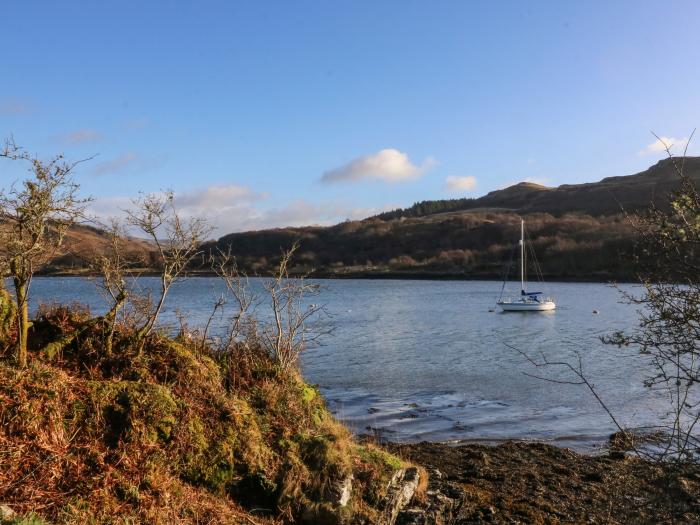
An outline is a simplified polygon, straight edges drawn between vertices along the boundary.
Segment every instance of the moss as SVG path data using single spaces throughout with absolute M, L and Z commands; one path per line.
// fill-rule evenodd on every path
M 262 477 L 273 463 L 273 454 L 259 430 L 257 420 L 249 406 L 241 399 L 230 399 L 217 408 L 217 417 L 210 417 L 205 421 L 195 414 L 185 414 L 186 422 L 178 426 L 176 439 L 180 452 L 178 469 L 182 478 L 190 483 L 205 486 L 209 490 L 217 494 L 228 493 L 235 490 L 235 486 L 252 473 L 259 473 Z
M 356 446 L 356 452 L 361 460 L 374 466 L 380 469 L 384 469 L 388 468 L 394 471 L 405 467 L 406 465 L 401 459 L 371 444 L 366 444 Z
M 301 388 L 301 398 L 304 402 L 308 404 L 315 400 L 319 395 L 318 388 L 314 385 L 309 385 L 305 383 L 302 383 Z
M 221 373 L 219 367 L 213 359 L 205 355 L 199 354 L 181 343 L 168 338 L 162 338 L 157 341 L 157 361 L 168 366 L 155 367 L 154 372 L 158 382 L 167 384 L 175 381 L 186 384 L 190 382 L 196 383 L 200 386 L 211 385 L 219 385 L 221 381 Z M 205 377 L 208 381 L 201 381 Z
M 3 283 L 0 283 L 0 342 L 4 342 L 9 338 L 16 319 L 17 307 L 9 292 L 5 289 L 1 287 Z
M 155 444 L 159 442 L 166 442 L 170 439 L 173 428 L 178 421 L 178 406 L 169 389 L 160 385 L 133 381 L 96 381 L 88 383 L 92 390 L 92 398 L 97 410 L 103 417 L 107 427 L 104 433 L 105 440 L 109 446 L 116 447 L 120 440 L 131 441 L 147 444 Z
M 237 438 L 235 430 L 230 428 L 224 429 L 224 433 L 216 433 L 211 440 L 207 438 L 203 423 L 196 419 L 188 424 L 189 434 L 187 438 L 190 447 L 181 458 L 181 475 L 186 481 L 198 485 L 204 485 L 210 490 L 218 494 L 222 494 L 226 492 L 237 476 L 235 454 L 237 443 Z
M 402 460 L 372 444 L 364 444 L 354 446 L 354 454 L 358 463 L 356 469 L 356 478 L 362 486 L 362 499 L 371 506 L 375 506 L 381 503 L 385 497 L 388 483 L 394 473 L 399 469 L 407 466 Z
M 322 476 L 329 478 L 339 478 L 347 475 L 352 472 L 351 456 L 350 456 L 347 444 L 343 438 L 332 434 L 325 434 L 311 437 L 307 439 L 303 439 L 300 444 L 300 454 L 306 465 L 312 470 L 316 471 Z

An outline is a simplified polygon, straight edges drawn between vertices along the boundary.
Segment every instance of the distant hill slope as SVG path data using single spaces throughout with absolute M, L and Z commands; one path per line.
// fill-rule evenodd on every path
M 77 225 L 68 230 L 60 255 L 52 260 L 50 265 L 41 271 L 46 274 L 65 273 L 80 273 L 87 270 L 87 260 L 97 255 L 109 253 L 109 241 L 104 231 L 92 226 L 84 225 Z M 133 238 L 129 238 L 125 244 L 125 251 L 124 256 L 139 268 L 149 268 L 155 265 L 154 247 L 148 240 Z
M 635 175 L 607 178 L 595 183 L 568 185 L 550 188 L 530 183 L 521 183 L 476 199 L 425 201 L 408 208 L 385 213 L 360 221 L 349 221 L 330 227 L 283 228 L 225 235 L 214 244 L 220 249 L 231 249 L 245 270 L 252 273 L 265 273 L 271 270 L 282 249 L 299 239 L 301 246 L 297 258 L 297 271 L 315 270 L 316 275 L 344 277 L 451 277 L 474 278 L 498 277 L 511 256 L 513 243 L 518 233 L 519 217 L 523 215 L 545 274 L 550 278 L 575 279 L 634 279 L 630 261 L 632 232 L 620 209 L 635 210 L 647 207 L 652 199 L 665 195 L 677 185 L 678 178 L 668 158 Z M 700 183 L 700 157 L 687 157 L 684 170 L 696 181 Z
M 678 176 L 670 159 L 664 159 L 646 170 L 633 175 L 610 177 L 594 183 L 567 185 L 552 188 L 536 184 L 525 182 L 500 190 L 493 191 L 482 197 L 474 199 L 460 199 L 429 201 L 420 202 L 409 208 L 387 212 L 376 216 L 384 220 L 402 217 L 417 217 L 445 211 L 456 211 L 480 208 L 503 208 L 523 213 L 534 212 L 544 212 L 554 214 L 581 212 L 594 216 L 620 213 L 621 206 L 629 210 L 635 210 L 647 207 L 653 198 L 664 195 L 677 186 Z M 685 157 L 684 171 L 696 181 L 700 184 L 700 157 Z M 677 158 L 676 162 L 684 161 Z

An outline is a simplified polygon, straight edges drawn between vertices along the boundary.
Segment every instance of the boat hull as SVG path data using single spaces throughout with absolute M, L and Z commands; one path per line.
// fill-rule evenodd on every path
M 551 311 L 555 309 L 556 305 L 553 301 L 535 302 L 519 302 L 499 302 L 498 305 L 504 312 L 521 312 L 544 311 Z

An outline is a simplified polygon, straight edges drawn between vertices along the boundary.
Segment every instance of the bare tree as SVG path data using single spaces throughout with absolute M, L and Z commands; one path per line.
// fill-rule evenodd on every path
M 107 245 L 105 250 L 93 254 L 89 257 L 88 264 L 99 274 L 98 287 L 109 303 L 109 308 L 103 319 L 106 324 L 105 347 L 105 353 L 111 356 L 113 345 L 113 340 L 118 316 L 130 296 L 127 280 L 127 273 L 134 261 L 130 260 L 127 244 L 126 228 L 122 221 L 117 218 L 111 218 L 103 229 L 107 241 Z
M 183 278 L 188 267 L 194 258 L 201 254 L 200 246 L 211 230 L 204 219 L 195 217 L 188 220 L 183 220 L 175 207 L 173 192 L 169 191 L 162 194 L 146 194 L 134 200 L 132 208 L 127 210 L 128 222 L 147 236 L 155 245 L 160 265 L 160 292 L 154 308 L 137 334 L 139 341 L 152 332 L 171 286 Z
M 323 333 L 309 323 L 322 310 L 322 306 L 308 302 L 319 295 L 320 286 L 308 282 L 306 276 L 292 278 L 288 275 L 290 262 L 299 245 L 295 243 L 290 249 L 282 253 L 278 267 L 273 277 L 263 284 L 269 296 L 272 321 L 264 324 L 260 333 L 262 343 L 270 355 L 283 371 L 297 365 L 299 357 L 309 344 L 317 340 Z
M 210 260 L 213 271 L 223 280 L 226 286 L 227 293 L 233 300 L 235 311 L 231 314 L 226 336 L 221 349 L 228 349 L 241 340 L 250 342 L 258 340 L 257 321 L 255 313 L 259 298 L 252 290 L 247 276 L 240 271 L 235 258 L 229 250 L 225 252 L 220 250 L 216 256 L 212 255 Z M 229 303 L 223 298 L 215 304 L 214 314 L 219 302 Z M 206 323 L 205 334 L 210 323 Z
M 28 301 L 30 285 L 35 272 L 43 267 L 58 254 L 67 231 L 83 213 L 89 199 L 81 199 L 78 195 L 79 185 L 72 179 L 72 172 L 78 162 L 72 163 L 66 162 L 63 156 L 59 155 L 47 161 L 43 161 L 26 153 L 9 139 L 0 153 L 2 158 L 29 162 L 31 176 L 19 184 L 15 183 L 8 189 L 0 192 L 0 260 L 4 275 L 9 275 L 13 280 L 17 310 L 18 335 L 16 357 L 20 366 L 24 367 L 27 363 L 27 340 L 30 323 L 28 313 Z
M 525 372 L 523 374 L 532 378 L 551 383 L 585 387 L 593 396 L 597 402 L 606 413 L 618 430 L 619 434 L 627 439 L 629 447 L 635 451 L 638 455 L 650 457 L 643 449 L 637 448 L 633 435 L 615 416 L 594 385 L 584 371 L 583 360 L 580 352 L 575 351 L 576 363 L 557 359 L 552 360 L 542 351 L 537 356 L 533 356 L 522 350 L 505 342 L 504 345 L 515 351 L 526 359 L 535 369 L 553 369 L 562 370 L 566 375 L 562 377 L 555 377 Z
M 670 416 L 660 415 L 655 427 L 646 427 L 647 435 L 653 436 L 654 448 L 636 446 L 631 430 L 623 428 L 584 373 L 580 354 L 577 365 L 558 360 L 549 360 L 545 355 L 535 358 L 515 348 L 536 368 L 560 368 L 571 374 L 573 378 L 560 380 L 549 377 L 535 376 L 546 381 L 585 386 L 594 396 L 637 454 L 668 464 L 669 460 L 677 464 L 700 461 L 700 435 L 697 430 L 700 419 L 700 392 L 697 387 L 700 380 L 700 196 L 692 180 L 683 170 L 687 147 L 681 160 L 673 156 L 669 145 L 657 136 L 658 140 L 664 144 L 672 167 L 679 180 L 679 188 L 668 195 L 668 200 L 659 205 L 652 203 L 647 211 L 626 214 L 636 233 L 636 270 L 644 291 L 639 295 L 621 290 L 626 303 L 637 305 L 640 317 L 639 330 L 619 331 L 601 339 L 606 343 L 636 350 L 652 366 L 643 384 L 652 391 L 666 393 L 671 405 Z
M 680 183 L 680 188 L 670 194 L 664 206 L 651 205 L 647 212 L 627 215 L 637 233 L 637 264 L 639 279 L 645 291 L 639 296 L 624 292 L 626 301 L 640 307 L 640 329 L 632 332 L 618 332 L 603 340 L 621 347 L 632 347 L 649 358 L 654 372 L 646 378 L 645 385 L 651 389 L 665 391 L 672 405 L 671 418 L 661 423 L 668 437 L 660 451 L 661 458 L 670 458 L 678 462 L 689 460 L 700 461 L 700 435 L 697 428 L 700 417 L 700 393 L 697 388 L 700 377 L 700 197 L 692 179 L 683 171 L 687 145 L 682 158 L 678 159 L 671 154 L 671 146 L 656 136 L 666 149 L 668 156 Z

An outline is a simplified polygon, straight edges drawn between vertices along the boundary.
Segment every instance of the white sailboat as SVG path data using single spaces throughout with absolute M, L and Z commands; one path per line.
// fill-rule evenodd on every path
M 521 291 L 520 296 L 516 298 L 503 298 L 503 289 L 497 304 L 503 311 L 513 312 L 542 311 L 550 311 L 556 309 L 556 303 L 551 297 L 543 297 L 542 292 L 530 292 L 526 291 L 525 281 L 526 277 L 525 243 L 524 232 L 524 220 L 521 219 L 520 258 L 520 269 Z

